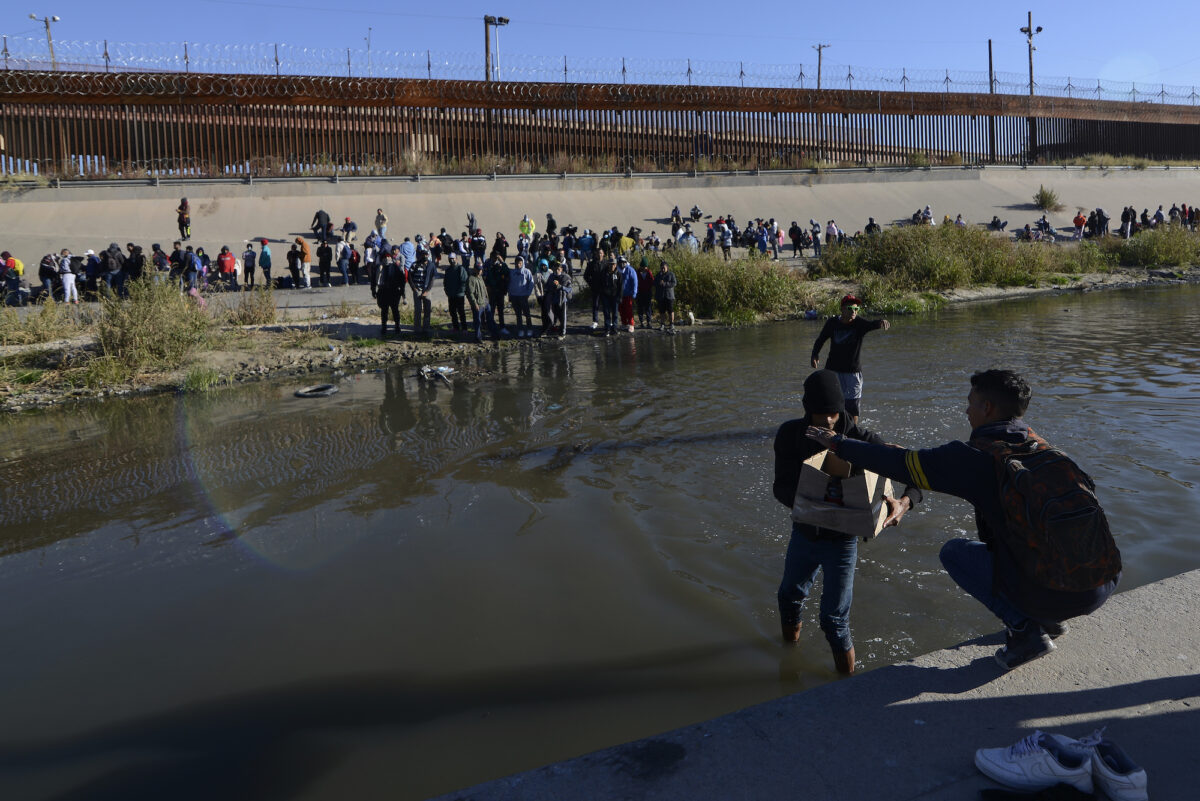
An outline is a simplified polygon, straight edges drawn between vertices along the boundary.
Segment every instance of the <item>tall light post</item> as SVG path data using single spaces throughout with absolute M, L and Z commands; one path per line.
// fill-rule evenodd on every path
M 1034 95 L 1034 84 L 1033 53 L 1036 48 L 1033 43 L 1033 37 L 1044 29 L 1040 26 L 1034 28 L 1032 21 L 1032 12 L 1030 11 L 1027 18 L 1027 26 L 1018 29 L 1027 37 L 1029 68 L 1029 94 L 1031 99 Z M 1031 158 L 1036 157 L 1037 143 L 1036 118 L 1031 114 L 1028 119 L 1029 129 L 1029 149 Z
M 57 68 L 53 45 L 51 29 L 51 23 L 60 21 L 60 17 L 56 15 L 45 17 L 41 19 L 45 26 L 46 35 L 51 62 L 52 70 L 56 70 Z M 29 18 L 36 21 L 40 19 L 36 14 L 30 13 Z
M 509 24 L 509 19 L 505 17 L 500 17 L 489 15 L 485 15 L 483 19 L 485 26 L 485 81 L 493 81 L 492 54 L 490 37 L 492 27 L 497 28 L 497 43 L 498 41 L 498 28 Z
M 366 47 L 367 73 L 369 77 L 373 77 L 371 66 L 371 58 L 370 54 L 371 46 L 371 36 L 373 28 L 369 25 L 367 37 L 365 37 Z

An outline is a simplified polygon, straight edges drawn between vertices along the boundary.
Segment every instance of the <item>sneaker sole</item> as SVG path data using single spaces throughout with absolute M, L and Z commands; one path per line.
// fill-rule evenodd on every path
M 1056 648 L 1052 641 L 1049 648 L 1022 661 L 1010 666 L 1003 659 L 1002 654 L 1004 649 L 998 649 L 994 655 L 995 661 L 1004 669 L 1008 671 L 1037 660 L 1053 652 Z

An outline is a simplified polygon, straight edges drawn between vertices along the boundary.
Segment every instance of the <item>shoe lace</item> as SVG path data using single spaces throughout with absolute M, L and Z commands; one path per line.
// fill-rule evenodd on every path
M 1081 738 L 1079 738 L 1078 742 L 1081 746 L 1090 747 L 1094 747 L 1100 744 L 1103 739 L 1103 735 L 1107 727 L 1105 726 L 1096 730 L 1091 734 Z
M 1027 736 L 1010 747 L 1010 756 L 1015 757 L 1020 757 L 1043 750 L 1040 742 L 1043 734 L 1040 730 L 1036 730 L 1033 734 Z

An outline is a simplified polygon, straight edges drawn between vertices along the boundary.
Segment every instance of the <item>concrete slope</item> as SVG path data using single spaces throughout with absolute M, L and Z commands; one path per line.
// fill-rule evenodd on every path
M 515 240 L 518 220 L 525 212 L 542 227 L 550 210 L 559 223 L 593 228 L 634 225 L 665 234 L 670 209 L 675 203 L 685 210 L 698 203 L 708 214 L 733 213 L 740 222 L 753 217 L 773 217 L 782 222 L 835 219 L 849 231 L 860 230 L 871 215 L 884 224 L 907 217 L 929 203 L 937 219 L 962 213 L 969 222 L 986 222 L 996 213 L 1015 227 L 1037 218 L 1030 198 L 1041 183 L 1058 191 L 1066 207 L 1051 218 L 1065 226 L 1077 207 L 1104 207 L 1115 217 L 1126 203 L 1153 211 L 1160 204 L 1200 202 L 1200 169 L 1134 171 L 988 168 L 723 176 L 631 178 L 424 179 L 377 179 L 335 183 L 325 178 L 278 183 L 177 184 L 67 187 L 0 192 L 0 247 L 34 264 L 44 253 L 66 247 L 77 253 L 106 246 L 109 242 L 169 245 L 177 237 L 174 210 L 181 195 L 189 196 L 193 209 L 193 243 L 215 253 L 223 243 L 238 248 L 248 238 L 266 237 L 278 243 L 306 234 L 315 209 L 324 207 L 336 221 L 351 215 L 365 235 L 377 208 L 384 207 L 391 220 L 389 234 L 427 234 L 444 226 L 455 236 L 465 230 L 467 211 L 474 211 L 489 239 L 498 228 Z
M 1195 799 L 1194 736 L 1200 725 L 1200 635 L 1193 613 L 1200 601 L 1200 570 L 1117 595 L 1092 617 L 1074 620 L 1055 653 L 1005 674 L 991 658 L 1001 638 L 975 641 L 747 709 L 717 719 L 445 795 L 439 801 L 599 801 L 625 799 L 648 801 L 726 801 L 795 798 L 849 801 L 868 799 L 955 801 L 977 798 L 980 789 L 998 786 L 978 773 L 972 761 L 977 747 L 1008 746 L 1037 728 L 1080 738 L 1099 726 L 1147 770 L 1151 798 Z

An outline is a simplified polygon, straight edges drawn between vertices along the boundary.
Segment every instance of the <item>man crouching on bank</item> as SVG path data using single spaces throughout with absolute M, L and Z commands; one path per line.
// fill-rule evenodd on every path
M 853 464 L 892 479 L 963 498 L 973 505 L 980 542 L 956 537 L 944 545 L 939 556 L 950 577 L 1006 624 L 1006 645 L 995 653 L 997 662 L 1008 670 L 1055 650 L 1052 640 L 1066 631 L 1065 620 L 1094 612 L 1110 597 L 1120 577 L 1121 560 L 1090 478 L 1064 454 L 1045 443 L 1023 420 L 1031 395 L 1030 387 L 1018 374 L 1005 370 L 988 370 L 972 376 L 966 411 L 972 430 L 969 443 L 955 441 L 932 449 L 904 450 L 852 439 L 828 426 L 809 426 L 807 436 Z
M 777 595 L 784 643 L 798 642 L 801 628 L 801 612 L 819 570 L 824 571 L 819 617 L 820 626 L 831 648 L 838 673 L 852 675 L 855 668 L 855 652 L 849 626 L 849 614 L 852 601 L 854 572 L 857 558 L 857 536 L 804 523 L 793 521 L 792 534 L 787 550 L 784 573 Z M 790 509 L 794 506 L 803 461 L 825 449 L 805 437 L 806 430 L 829 430 L 839 432 L 838 436 L 883 445 L 883 438 L 858 426 L 846 412 L 842 390 L 837 373 L 830 370 L 818 370 L 804 381 L 803 405 L 806 417 L 785 422 L 779 429 L 774 442 L 775 464 L 773 491 L 774 497 Z M 896 526 L 906 512 L 922 499 L 920 491 L 910 485 L 899 499 L 885 497 L 889 512 L 883 526 Z

